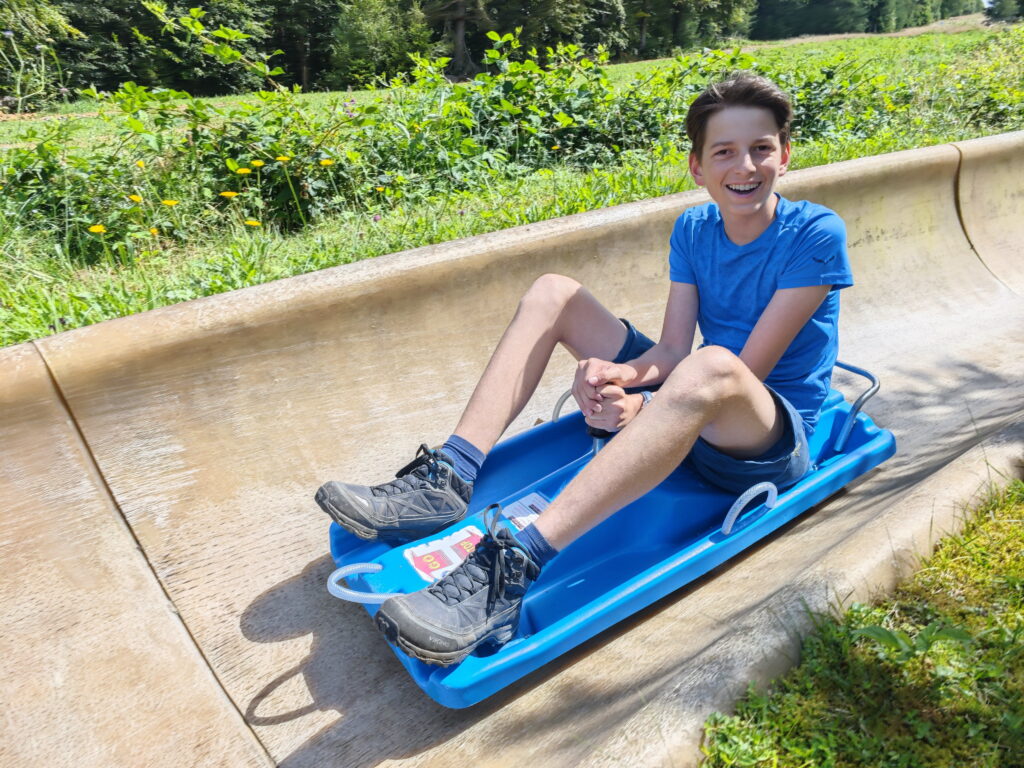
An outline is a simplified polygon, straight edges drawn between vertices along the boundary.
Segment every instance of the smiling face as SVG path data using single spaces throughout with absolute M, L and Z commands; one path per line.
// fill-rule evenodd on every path
M 785 173 L 790 155 L 790 144 L 780 142 L 779 128 L 771 111 L 762 107 L 727 106 L 714 113 L 708 120 L 701 155 L 690 154 L 690 169 L 697 184 L 706 187 L 712 199 L 718 204 L 728 236 L 739 245 L 752 241 L 766 229 L 773 219 L 777 201 L 774 190 L 777 179 Z

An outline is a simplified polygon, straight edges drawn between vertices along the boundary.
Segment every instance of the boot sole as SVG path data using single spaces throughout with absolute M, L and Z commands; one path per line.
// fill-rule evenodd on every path
M 322 510 L 341 526 L 362 539 L 373 541 L 380 539 L 379 532 L 362 524 L 350 518 L 332 504 L 324 485 L 320 487 L 315 494 L 315 500 Z
M 382 531 L 369 527 L 363 523 L 353 519 L 331 502 L 330 497 L 326 490 L 328 483 L 318 489 L 314 498 L 319 507 L 342 527 L 362 539 L 369 541 L 380 541 L 392 546 L 407 543 L 437 533 L 453 523 L 464 518 L 466 511 L 461 516 L 439 524 L 437 528 L 431 531 L 411 529 L 389 529 Z M 337 492 L 344 496 L 344 490 L 338 490 Z
M 445 667 L 452 666 L 459 663 L 478 649 L 483 649 L 493 646 L 495 651 L 512 639 L 516 630 L 516 626 L 505 626 L 494 635 L 483 637 L 468 648 L 460 651 L 447 652 L 433 651 L 421 648 L 410 642 L 400 635 L 397 626 L 379 610 L 375 617 L 375 622 L 378 628 L 385 636 L 388 641 L 395 645 L 406 654 L 428 664 Z

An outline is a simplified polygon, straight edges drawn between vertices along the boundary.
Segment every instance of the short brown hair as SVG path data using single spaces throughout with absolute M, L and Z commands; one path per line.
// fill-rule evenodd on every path
M 748 72 L 736 72 L 730 74 L 724 79 L 710 84 L 690 105 L 686 120 L 686 130 L 692 144 L 692 150 L 698 157 L 702 154 L 707 124 L 711 116 L 728 106 L 763 107 L 772 113 L 779 130 L 780 141 L 784 146 L 789 139 L 793 112 L 788 96 L 770 79 Z

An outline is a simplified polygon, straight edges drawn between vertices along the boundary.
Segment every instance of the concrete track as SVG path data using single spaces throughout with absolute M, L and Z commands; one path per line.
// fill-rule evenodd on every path
M 445 438 L 523 290 L 546 270 L 571 274 L 649 333 L 657 333 L 667 290 L 667 241 L 673 220 L 703 194 L 685 193 L 402 253 L 113 321 L 0 351 L 0 549 L 2 553 L 0 652 L 7 661 L 0 761 L 5 765 L 204 765 L 371 766 L 381 764 L 688 765 L 698 758 L 699 723 L 710 710 L 728 705 L 749 680 L 779 673 L 791 662 L 807 620 L 803 607 L 868 596 L 892 583 L 941 532 L 955 527 L 957 504 L 995 471 L 1011 472 L 1024 442 L 1024 297 L 1024 134 L 1019 133 L 797 171 L 784 180 L 783 194 L 830 205 L 847 220 L 856 286 L 844 293 L 842 357 L 879 373 L 884 388 L 868 409 L 900 442 L 896 458 L 753 551 L 481 705 L 458 713 L 434 705 L 411 683 L 361 610 L 327 596 L 326 521 L 310 497 L 326 478 L 377 483 L 408 459 L 416 445 Z M 544 417 L 569 378 L 569 357 L 562 353 L 513 431 Z

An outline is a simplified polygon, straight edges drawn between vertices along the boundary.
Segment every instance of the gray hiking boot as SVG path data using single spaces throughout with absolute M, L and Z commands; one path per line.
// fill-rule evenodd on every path
M 499 526 L 500 507 L 493 505 L 487 509 L 492 515 L 487 523 L 488 531 L 463 563 L 436 583 L 418 592 L 390 598 L 382 604 L 375 617 L 376 624 L 389 640 L 409 655 L 431 664 L 446 666 L 457 663 L 479 647 L 498 647 L 512 638 L 518 627 L 523 595 L 540 574 L 540 568 L 529 556 L 525 549 L 506 528 Z
M 428 536 L 463 518 L 466 514 L 473 487 L 454 472 L 452 459 L 440 450 L 430 449 L 424 444 L 420 446 L 416 458 L 397 473 L 394 481 L 370 487 L 332 481 L 325 484 L 316 492 L 315 500 L 338 524 L 363 539 L 378 540 L 394 545 Z

